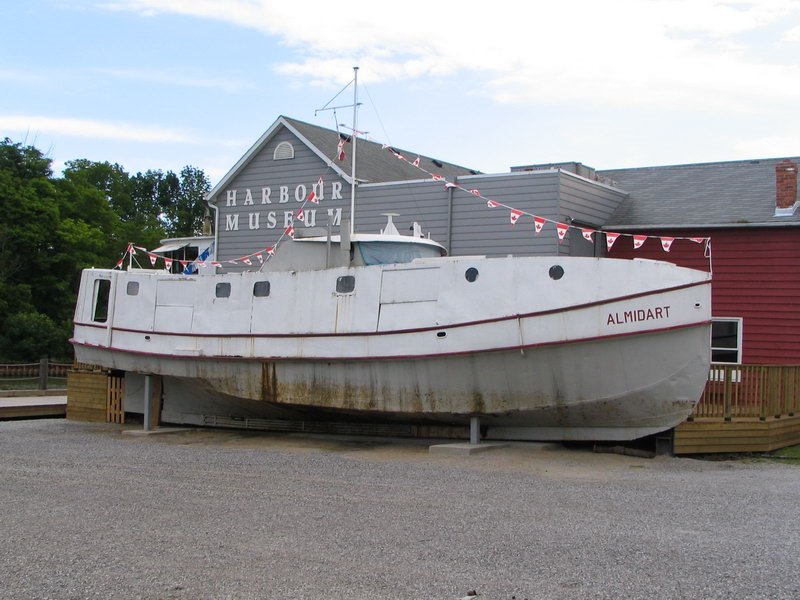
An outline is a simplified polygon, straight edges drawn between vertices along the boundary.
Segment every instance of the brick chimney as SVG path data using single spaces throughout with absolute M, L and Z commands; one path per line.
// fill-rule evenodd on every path
M 776 164 L 776 216 L 793 214 L 793 210 L 794 206 L 797 201 L 797 188 L 798 166 L 790 160 L 786 159 Z

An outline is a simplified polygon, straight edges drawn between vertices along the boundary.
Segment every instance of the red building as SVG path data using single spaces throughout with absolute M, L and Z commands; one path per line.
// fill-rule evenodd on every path
M 604 171 L 599 173 L 629 194 L 603 229 L 607 231 L 677 237 L 707 237 L 711 238 L 709 259 L 700 245 L 687 239 L 675 240 L 667 255 L 657 239 L 650 238 L 641 248 L 634 249 L 630 236 L 621 236 L 608 252 L 611 257 L 667 260 L 690 267 L 713 271 L 712 313 L 713 317 L 712 358 L 715 362 L 760 365 L 800 364 L 800 215 L 798 209 L 797 180 L 798 158 L 713 163 Z

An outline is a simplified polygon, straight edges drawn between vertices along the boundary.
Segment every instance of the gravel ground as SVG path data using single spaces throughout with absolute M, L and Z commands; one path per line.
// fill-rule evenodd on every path
M 377 440 L 204 430 L 148 437 L 121 435 L 119 426 L 41 420 L 0 423 L 0 598 L 75 599 L 84 598 L 211 599 L 286 598 L 389 599 L 409 598 L 458 599 L 474 589 L 483 599 L 596 598 L 800 598 L 800 532 L 797 510 L 800 493 L 800 467 L 763 461 L 704 461 L 663 457 L 650 460 L 540 444 L 522 444 L 469 457 L 431 456 L 421 441 Z

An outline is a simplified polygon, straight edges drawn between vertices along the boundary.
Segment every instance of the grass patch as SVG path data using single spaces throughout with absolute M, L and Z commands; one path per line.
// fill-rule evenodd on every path
M 796 445 L 774 451 L 773 456 L 777 458 L 782 458 L 789 459 L 800 460 L 800 445 Z

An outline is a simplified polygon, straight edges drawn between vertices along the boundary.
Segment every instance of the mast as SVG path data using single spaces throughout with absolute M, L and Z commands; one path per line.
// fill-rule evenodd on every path
M 353 83 L 354 90 L 353 94 L 354 98 L 352 106 L 353 108 L 353 119 L 351 139 L 353 147 L 351 169 L 351 194 L 350 217 L 350 234 L 354 234 L 355 224 L 355 213 L 356 177 L 357 128 L 358 93 L 358 66 L 353 66 L 354 80 L 349 83 L 327 103 L 322 108 L 315 110 L 315 117 L 318 112 L 348 107 L 351 105 L 339 106 L 331 106 L 329 105 Z M 337 123 L 337 132 L 338 130 L 338 121 Z
M 354 66 L 354 92 L 353 113 L 352 142 L 353 146 L 352 151 L 351 176 L 351 191 L 350 220 L 350 229 L 351 237 L 355 229 L 355 214 L 356 178 L 357 133 L 357 129 L 358 125 L 357 120 L 358 98 L 358 66 Z

